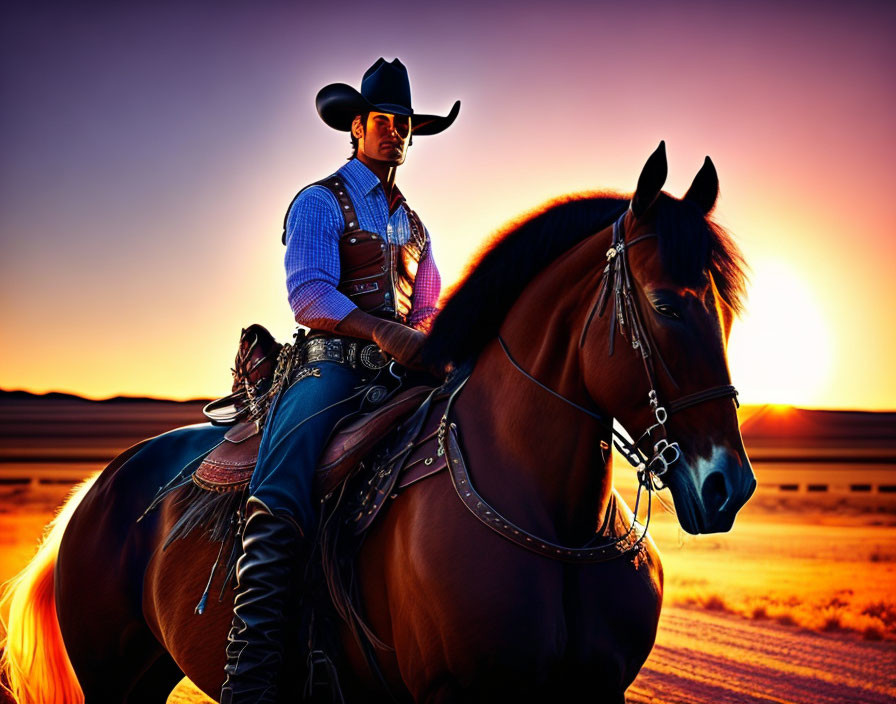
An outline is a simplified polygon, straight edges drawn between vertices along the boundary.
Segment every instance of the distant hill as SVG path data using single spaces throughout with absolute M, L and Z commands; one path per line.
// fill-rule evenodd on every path
M 896 463 L 896 411 L 811 410 L 779 405 L 764 405 L 744 409 L 741 419 L 741 432 L 752 461 L 801 461 L 809 459 L 817 461 L 859 461 L 877 463 Z
M 37 394 L 21 391 L 0 391 L 0 465 L 13 466 L 24 463 L 33 465 L 69 463 L 94 464 L 98 469 L 124 449 L 145 438 L 154 436 L 178 427 L 206 422 L 202 409 L 205 401 L 178 402 L 169 400 L 121 397 L 99 401 L 88 400 L 76 395 L 61 393 Z
M 869 442 L 896 447 L 896 412 L 839 410 L 807 410 L 788 406 L 766 405 L 757 407 L 741 424 L 742 435 L 755 439 L 783 439 L 792 440 L 825 438 L 833 440 L 843 440 Z
M 744 405 L 739 411 L 742 435 L 751 461 L 792 462 L 816 461 L 827 462 L 869 462 L 875 464 L 896 464 L 896 412 L 837 410 L 812 410 L 779 405 Z M 209 399 L 198 399 L 187 401 L 122 396 L 95 401 L 72 394 L 55 392 L 39 394 L 18 390 L 0 390 L 0 403 L 3 407 L 0 417 L 0 451 L 5 441 L 33 434 L 94 432 L 93 424 L 101 421 L 105 431 L 135 440 L 185 423 L 204 422 L 200 407 Z M 130 409 L 107 416 L 105 409 L 121 404 Z M 46 424 L 51 417 L 56 421 L 51 427 Z M 72 404 L 85 410 L 76 412 Z M 153 419 L 144 426 L 144 419 Z
M 118 396 L 100 400 L 89 399 L 73 394 L 58 392 L 50 392 L 38 394 L 22 390 L 6 390 L 0 389 L 0 402 L 7 400 L 36 400 L 40 399 L 51 400 L 80 401 L 91 403 L 133 403 L 137 402 L 192 404 L 201 402 L 206 403 L 212 399 L 203 398 L 191 399 L 184 401 L 146 397 L 130 396 Z

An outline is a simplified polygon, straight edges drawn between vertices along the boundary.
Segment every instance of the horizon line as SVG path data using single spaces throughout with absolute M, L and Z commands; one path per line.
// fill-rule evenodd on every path
M 144 395 L 132 395 L 122 394 L 105 397 L 95 397 L 72 391 L 63 391 L 55 390 L 43 392 L 38 392 L 25 389 L 10 389 L 0 388 L 0 398 L 4 395 L 23 394 L 39 398 L 56 395 L 70 397 L 75 400 L 80 400 L 98 403 L 120 401 L 142 401 L 176 403 L 190 403 L 209 402 L 218 397 L 193 397 L 181 399 L 175 398 Z M 814 411 L 839 411 L 881 413 L 896 413 L 896 407 L 888 408 L 875 408 L 848 406 L 810 406 L 776 402 L 758 402 L 754 403 L 742 403 L 740 407 L 762 407 Z

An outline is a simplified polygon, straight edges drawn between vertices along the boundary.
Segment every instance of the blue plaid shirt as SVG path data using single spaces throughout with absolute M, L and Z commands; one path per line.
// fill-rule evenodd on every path
M 321 326 L 320 321 L 338 322 L 356 308 L 355 304 L 336 288 L 340 278 L 339 240 L 344 228 L 344 220 L 335 196 L 323 186 L 313 186 L 304 190 L 296 199 L 287 215 L 285 267 L 289 302 L 297 322 L 312 328 Z M 362 229 L 376 233 L 394 245 L 405 245 L 412 235 L 406 210 L 400 206 L 390 215 L 386 195 L 378 178 L 360 160 L 352 159 L 337 171 L 346 186 Z M 441 284 L 440 276 L 432 255 L 431 241 L 419 265 L 415 281 L 409 325 L 425 329 L 436 313 Z

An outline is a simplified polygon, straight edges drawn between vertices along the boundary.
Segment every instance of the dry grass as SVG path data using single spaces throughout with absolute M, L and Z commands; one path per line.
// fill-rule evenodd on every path
M 896 530 L 890 519 L 874 512 L 862 520 L 853 515 L 837 516 L 828 512 L 805 512 L 799 522 L 793 520 L 794 516 L 755 510 L 739 518 L 731 534 L 692 537 L 682 533 L 671 516 L 661 515 L 653 520 L 650 530 L 662 552 L 666 578 L 665 603 L 731 613 L 757 621 L 766 619 L 819 632 L 853 634 L 869 640 L 896 640 L 896 566 L 894 562 Z
M 875 609 L 876 604 L 855 603 L 848 601 L 839 606 L 825 605 L 823 600 L 819 602 L 795 603 L 790 599 L 760 596 L 749 597 L 740 601 L 734 601 L 714 592 L 676 594 L 671 603 L 713 611 L 724 611 L 757 621 L 773 620 L 779 623 L 821 632 L 853 632 L 868 640 L 896 640 L 896 626 L 889 616 L 881 616 Z M 885 604 L 888 614 L 895 607 L 891 604 Z

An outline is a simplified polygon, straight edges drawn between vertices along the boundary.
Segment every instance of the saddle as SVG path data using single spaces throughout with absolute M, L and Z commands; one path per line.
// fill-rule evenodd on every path
M 290 359 L 295 346 L 278 344 L 263 326 L 255 324 L 243 330 L 233 371 L 233 393 L 207 405 L 204 411 L 214 424 L 232 424 L 224 438 L 202 461 L 191 477 L 193 485 L 203 490 L 218 493 L 242 492 L 248 486 L 257 462 L 265 418 L 271 398 L 290 372 Z M 435 462 L 435 449 L 428 453 L 416 449 L 436 437 L 429 411 L 435 389 L 427 386 L 417 386 L 402 391 L 372 411 L 349 415 L 337 424 L 321 456 L 314 478 L 314 490 L 317 498 L 326 499 L 349 478 L 367 456 L 397 428 L 397 434 L 407 446 L 402 453 L 412 477 L 431 469 L 444 468 L 444 462 Z M 375 495 L 384 498 L 394 482 L 384 481 L 388 475 L 378 476 L 377 482 L 372 480 L 354 503 L 365 506 L 364 514 L 373 517 L 382 505 Z
M 381 440 L 387 435 L 390 430 L 418 409 L 423 401 L 432 391 L 431 387 L 419 386 L 405 390 L 373 411 L 351 415 L 341 421 L 334 430 L 321 456 L 314 481 L 316 495 L 322 498 L 331 493 Z M 193 482 L 201 488 L 219 493 L 243 490 L 249 483 L 256 464 L 262 435 L 260 421 L 239 422 L 228 430 L 223 441 L 208 454 L 192 475 Z

